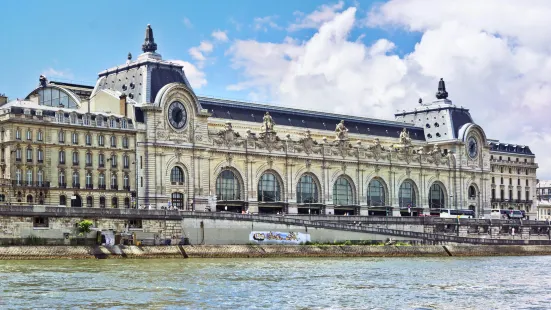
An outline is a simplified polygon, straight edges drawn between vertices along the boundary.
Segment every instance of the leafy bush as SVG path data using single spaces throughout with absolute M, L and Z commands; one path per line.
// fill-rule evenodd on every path
M 77 226 L 77 230 L 80 236 L 85 236 L 89 233 L 91 232 L 91 227 L 93 227 L 93 222 L 89 220 L 83 220 L 79 222 Z

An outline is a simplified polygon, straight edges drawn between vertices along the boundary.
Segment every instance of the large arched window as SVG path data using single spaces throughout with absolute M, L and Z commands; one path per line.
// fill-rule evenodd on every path
M 182 184 L 184 181 L 184 175 L 183 171 L 180 167 L 176 166 L 172 168 L 171 173 L 171 183 L 174 184 L 179 183 L 177 184 Z
M 429 194 L 429 208 L 445 208 L 445 201 L 444 192 L 442 188 L 439 184 L 435 183 L 430 187 Z
M 413 182 L 408 180 L 409 181 L 404 181 L 401 185 L 399 191 L 399 206 L 402 208 L 415 207 L 416 205 L 416 195 Z
M 383 183 L 380 180 L 376 179 L 372 179 L 369 184 L 368 186 L 367 199 L 367 204 L 370 206 L 384 206 L 385 204 L 385 191 Z
M 241 200 L 240 193 L 240 185 L 239 181 L 233 171 L 229 170 L 225 170 L 221 172 L 216 181 L 216 191 L 217 199 L 222 201 L 233 200 Z
M 106 201 L 105 197 L 101 196 L 103 197 L 100 197 L 100 201 L 99 204 L 100 208 L 105 208 L 106 206 Z
M 297 203 L 319 203 L 318 187 L 316 182 L 311 175 L 305 174 L 299 180 L 297 187 Z
M 468 190 L 468 196 L 471 200 L 472 199 L 476 198 L 476 189 L 474 185 L 471 185 Z M 520 199 L 519 197 L 518 199 Z
M 62 90 L 52 87 L 45 87 L 38 90 L 39 100 L 39 104 L 42 105 L 56 107 L 73 108 L 77 108 L 77 103 L 74 99 L 74 96 Z
M 86 201 L 87 208 L 88 207 L 90 208 L 93 207 L 93 197 L 91 196 L 87 196 Z
M 64 195 L 60 195 L 59 198 L 59 204 L 65 206 L 66 204 L 66 196 Z
M 179 209 L 183 209 L 184 196 L 182 193 L 176 192 L 171 194 L 171 206 L 176 208 Z
M 333 189 L 333 201 L 335 205 L 353 205 L 354 203 L 352 187 L 348 179 L 342 176 L 335 181 Z
M 118 198 L 116 197 L 112 197 L 112 201 L 111 203 L 113 208 L 118 208 Z
M 258 201 L 265 202 L 272 202 L 281 201 L 281 187 L 276 176 L 272 173 L 268 172 L 263 174 L 260 179 L 258 183 Z

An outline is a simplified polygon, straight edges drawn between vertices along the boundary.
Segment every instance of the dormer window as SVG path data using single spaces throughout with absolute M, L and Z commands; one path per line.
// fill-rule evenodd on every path
M 56 122 L 63 123 L 65 122 L 64 112 L 60 111 L 58 112 L 56 112 Z
M 121 128 L 126 129 L 127 127 L 127 120 L 125 119 L 121 119 L 120 122 Z
M 109 127 L 114 128 L 116 128 L 116 119 L 114 118 L 110 118 L 109 121 Z
M 24 115 L 29 115 L 30 117 L 31 113 L 31 110 L 29 109 L 24 109 Z
M 90 117 L 89 115 L 85 115 L 84 117 L 83 115 L 83 124 L 87 126 L 91 125 L 90 124 Z
M 71 113 L 70 116 L 70 123 L 72 124 L 76 124 L 77 122 L 77 115 L 75 113 Z
M 96 118 L 96 122 L 97 126 L 102 127 L 103 125 L 103 117 L 101 116 L 97 116 Z

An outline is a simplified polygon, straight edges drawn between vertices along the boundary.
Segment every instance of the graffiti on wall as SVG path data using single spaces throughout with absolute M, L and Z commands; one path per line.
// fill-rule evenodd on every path
M 261 244 L 298 244 L 308 242 L 310 241 L 310 234 L 308 234 L 297 232 L 258 232 L 252 231 L 249 237 L 249 241 L 254 242 Z

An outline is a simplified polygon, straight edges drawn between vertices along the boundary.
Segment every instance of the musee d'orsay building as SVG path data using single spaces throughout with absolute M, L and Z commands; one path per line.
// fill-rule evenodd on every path
M 473 209 L 479 217 L 488 214 L 492 208 L 511 208 L 525 210 L 531 217 L 537 215 L 534 203 L 537 166 L 534 155 L 527 146 L 508 144 L 489 139 L 480 125 L 475 123 L 467 109 L 455 106 L 450 100 L 443 80 L 435 81 L 436 99 L 431 102 L 412 103 L 410 110 L 395 115 L 395 120 L 391 121 L 216 99 L 196 96 L 182 66 L 163 60 L 157 49 L 152 30 L 148 25 L 140 56 L 133 60 L 130 53 L 126 62 L 99 73 L 95 87 L 54 82 L 41 77 L 37 87 L 23 100 L 14 100 L 0 106 L 2 192 L 0 199 L 13 204 L 38 204 L 80 207 L 130 207 L 135 206 L 174 207 L 186 210 L 202 210 L 238 212 L 323 214 L 406 215 L 428 214 L 430 208 Z

